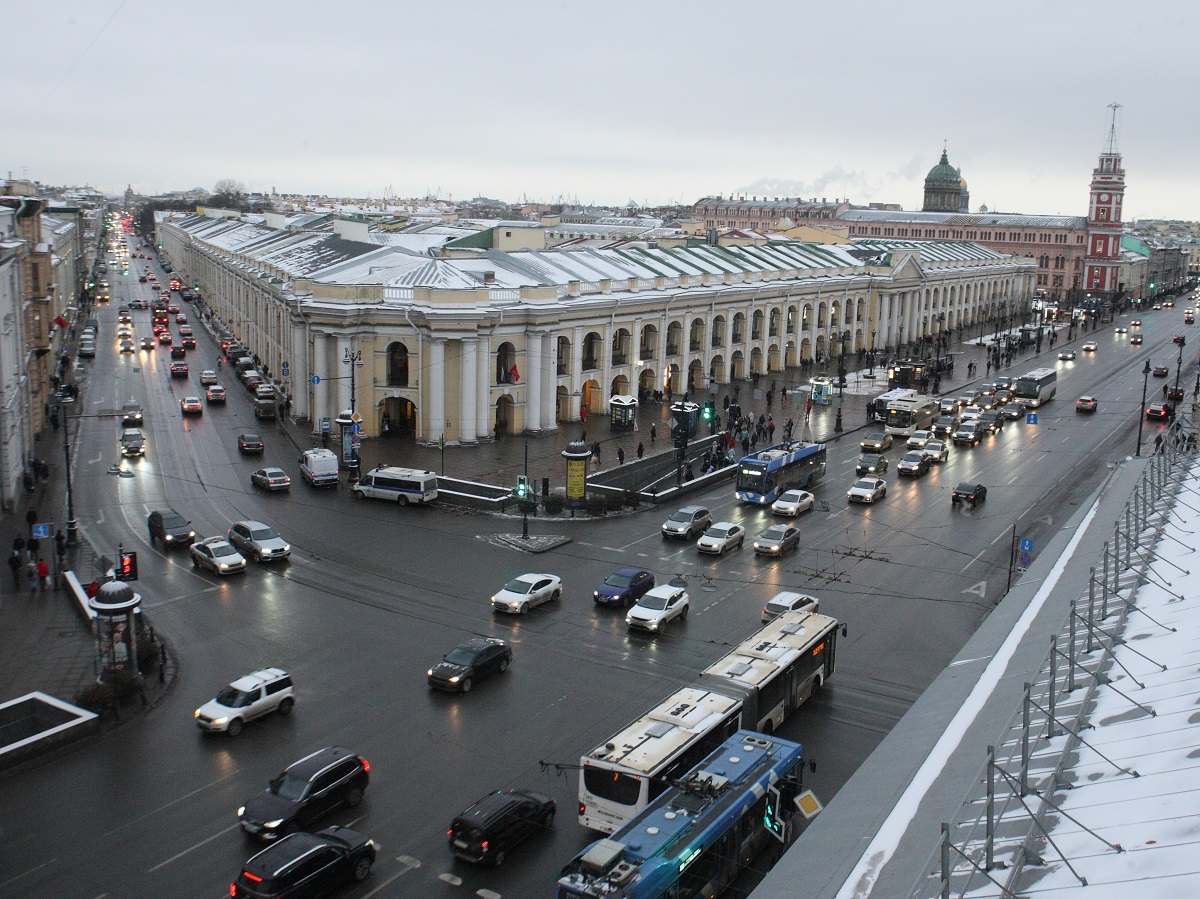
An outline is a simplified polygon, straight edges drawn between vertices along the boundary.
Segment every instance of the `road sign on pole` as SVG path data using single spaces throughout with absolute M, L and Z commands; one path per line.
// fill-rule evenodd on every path
M 1026 412 L 1026 423 L 1032 425 L 1038 425 L 1038 413 L 1034 412 Z
M 1032 553 L 1034 549 L 1034 542 L 1032 538 L 1021 538 L 1019 545 L 1019 550 L 1024 553 Z
M 281 364 L 281 374 L 283 378 L 288 378 L 290 375 L 290 367 L 288 361 L 284 360 Z
M 49 523 L 35 523 L 32 527 L 32 537 L 39 539 L 49 539 L 51 536 L 51 531 L 52 525 Z
M 312 375 L 310 381 L 314 386 L 319 385 L 321 378 L 317 375 Z

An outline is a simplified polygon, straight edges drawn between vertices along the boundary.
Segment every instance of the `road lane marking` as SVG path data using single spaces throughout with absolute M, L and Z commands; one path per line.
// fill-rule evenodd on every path
M 988 550 L 982 550 L 965 565 L 960 570 L 960 574 L 965 573 L 966 570 L 978 561 Z
M 197 849 L 228 833 L 233 830 L 240 828 L 240 823 L 236 823 L 185 849 L 148 870 L 147 873 L 153 873 L 170 864 Z
M 411 856 L 404 855 L 397 857 L 396 861 L 402 865 L 402 869 L 390 877 L 383 881 L 376 887 L 362 897 L 362 899 L 369 899 L 399 878 L 421 866 L 421 861 Z M 448 875 L 439 875 L 440 879 L 445 879 Z M 462 880 L 459 880 L 455 885 L 461 885 Z

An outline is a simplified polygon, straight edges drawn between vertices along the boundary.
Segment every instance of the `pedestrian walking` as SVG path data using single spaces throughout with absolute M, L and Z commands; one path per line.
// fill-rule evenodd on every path
M 36 568 L 42 591 L 49 592 L 51 588 L 51 578 L 50 567 L 44 559 L 39 558 L 36 563 Z
M 618 447 L 617 454 L 619 466 L 624 464 L 625 453 L 623 447 Z
M 598 440 L 593 443 L 592 448 L 593 455 L 596 460 L 600 460 L 601 456 L 601 446 Z
M 642 460 L 644 453 L 644 444 L 641 442 L 639 442 L 636 452 L 638 460 Z
M 656 440 L 656 424 L 652 423 L 650 430 L 650 438 L 652 443 Z
M 55 547 L 60 569 L 62 569 L 67 549 L 67 540 L 61 528 L 55 535 Z
M 32 593 L 37 591 L 40 581 L 38 573 L 37 563 L 30 559 L 26 564 L 25 569 L 29 584 L 30 592 Z
M 14 549 L 8 561 L 9 566 L 12 574 L 13 586 L 14 591 L 19 590 L 20 584 L 20 574 L 24 564 L 21 555 L 21 550 Z
M 1158 454 L 1161 451 L 1163 443 L 1163 436 L 1160 432 L 1155 439 L 1155 447 L 1154 454 Z
M 37 538 L 30 537 L 27 542 L 26 547 L 29 560 L 36 560 L 39 553 L 39 542 Z

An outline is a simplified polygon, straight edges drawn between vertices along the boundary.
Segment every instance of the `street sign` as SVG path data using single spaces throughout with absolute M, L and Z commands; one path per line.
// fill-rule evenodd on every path
M 281 373 L 282 377 L 287 378 L 290 376 L 290 367 L 288 361 L 284 360 L 281 364 Z
M 351 420 L 357 424 L 362 421 L 362 417 L 360 413 L 354 411 L 351 416 Z
M 1032 538 L 1022 538 L 1019 542 L 1019 550 L 1024 553 L 1032 553 L 1034 549 L 1034 542 Z
M 361 423 L 356 422 L 351 425 L 351 431 L 354 435 L 360 433 L 361 429 Z
M 49 523 L 35 523 L 32 527 L 32 537 L 39 539 L 47 539 L 51 537 L 51 529 L 52 525 Z
M 319 385 L 321 378 L 317 375 L 313 375 L 310 380 L 314 386 Z
M 1018 556 L 1018 563 L 1021 568 L 1028 568 L 1032 560 L 1031 555 L 1027 552 L 1021 552 Z
M 1038 413 L 1034 412 L 1027 412 L 1026 417 L 1026 423 L 1032 425 L 1038 425 Z
M 327 416 L 320 419 L 320 429 L 322 433 L 328 434 L 331 429 L 330 420 Z

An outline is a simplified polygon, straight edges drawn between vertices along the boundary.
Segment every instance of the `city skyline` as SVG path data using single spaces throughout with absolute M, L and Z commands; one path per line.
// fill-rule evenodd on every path
M 920 208 L 923 179 L 944 148 L 971 188 L 971 211 L 1085 215 L 1090 174 L 1107 138 L 1111 103 L 1120 103 L 1116 132 L 1129 184 L 1124 218 L 1195 219 L 1200 190 L 1188 167 L 1194 129 L 1169 86 L 1189 83 L 1188 34 L 1200 14 L 1191 4 L 1163 0 L 1137 21 L 1116 3 L 1047 5 L 1017 0 L 999 16 L 948 2 L 858 5 L 854 20 L 825 7 L 772 2 L 757 5 L 752 19 L 720 4 L 569 4 L 539 0 L 501 9 L 471 0 L 456 5 L 452 21 L 435 5 L 341 10 L 305 1 L 242 6 L 108 0 L 9 10 L 10 64 L 0 78 L 9 123 L 0 136 L 0 174 L 57 184 L 90 185 L 108 193 L 159 194 L 234 179 L 253 191 L 365 198 L 433 196 L 461 202 L 473 197 L 605 205 L 689 205 L 706 196 L 813 197 Z M 1090 38 L 1119 19 L 1121 47 Z

